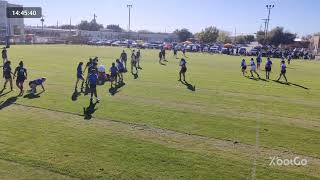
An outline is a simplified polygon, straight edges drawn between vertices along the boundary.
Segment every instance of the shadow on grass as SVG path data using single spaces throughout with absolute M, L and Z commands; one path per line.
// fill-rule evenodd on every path
M 166 66 L 166 64 L 161 62 L 158 64 L 165 66 Z
M 293 86 L 301 88 L 308 90 L 309 90 L 309 88 L 295 83 L 285 82 L 280 81 L 276 80 L 271 80 L 274 82 L 285 85 L 290 86 L 292 85 Z
M 113 87 L 109 88 L 109 93 L 113 96 L 117 93 L 121 91 L 119 89 L 125 85 L 125 83 L 124 82 L 120 82 L 115 86 L 117 87 Z
M 262 78 L 258 78 L 249 76 L 245 76 L 246 78 L 251 80 L 260 81 L 268 82 L 268 80 Z
M 98 109 L 96 108 L 95 107 L 98 102 L 93 103 L 91 100 L 90 103 L 88 107 L 84 107 L 83 109 L 84 119 L 86 120 L 90 120 L 92 118 L 92 114 Z
M 14 96 L 9 98 L 8 99 L 0 104 L 0 110 L 2 110 L 2 109 L 7 107 L 15 103 L 18 98 L 18 96 Z
M 36 94 L 30 93 L 25 95 L 24 98 L 33 99 L 40 98 L 40 95 L 45 91 L 42 91 Z
M 0 92 L 0 97 L 4 96 L 10 93 L 12 91 L 9 91 L 5 93 L 2 92 L 6 89 L 2 89 Z
M 186 81 L 182 81 L 180 82 L 186 86 L 188 90 L 195 92 L 196 90 L 196 86 L 191 84 Z
M 71 97 L 72 101 L 76 101 L 77 99 L 81 94 L 81 92 L 79 92 L 75 89 Z

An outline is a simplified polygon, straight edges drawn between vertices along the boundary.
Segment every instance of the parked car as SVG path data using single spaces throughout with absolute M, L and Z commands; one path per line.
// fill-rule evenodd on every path
M 240 47 L 238 53 L 241 55 L 246 55 L 247 53 L 247 51 L 245 47 Z
M 251 50 L 247 52 L 247 55 L 250 56 L 256 56 L 258 52 L 258 49 L 254 48 L 251 49 Z
M 217 46 L 213 46 L 211 47 L 210 47 L 209 51 L 213 53 L 219 53 L 219 47 Z
M 222 54 L 228 54 L 229 53 L 229 49 L 227 48 L 222 48 L 221 51 Z

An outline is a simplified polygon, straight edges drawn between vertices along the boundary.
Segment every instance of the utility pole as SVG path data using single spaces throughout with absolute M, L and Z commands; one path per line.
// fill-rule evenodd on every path
M 42 25 L 42 34 L 43 32 L 44 23 L 45 19 L 44 21 L 44 16 L 42 15 L 40 20 Z
M 131 19 L 131 11 L 132 5 L 130 4 L 128 4 L 127 7 L 129 11 L 129 19 L 128 32 L 128 39 L 130 39 L 130 33 Z
M 235 28 L 234 35 L 234 43 L 236 43 L 236 35 L 237 37 L 236 33 L 237 34 L 236 30 L 236 26 Z
M 272 8 L 274 8 L 274 5 L 266 5 L 266 7 L 268 10 L 267 24 L 266 27 L 266 36 L 267 36 L 269 24 L 270 18 L 270 13 Z

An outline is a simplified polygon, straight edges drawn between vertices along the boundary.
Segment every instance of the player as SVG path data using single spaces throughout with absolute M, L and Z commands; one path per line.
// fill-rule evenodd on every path
M 116 61 L 117 65 L 116 66 L 118 70 L 118 75 L 119 79 L 118 80 L 119 82 L 123 82 L 123 74 L 121 74 L 125 72 L 125 69 L 123 64 L 118 58 Z
M 161 63 L 163 56 L 162 51 L 160 49 L 159 56 L 159 62 L 161 65 Z
M 3 89 L 6 89 L 6 86 L 9 81 L 10 84 L 10 88 L 12 92 L 13 88 L 12 81 L 12 76 L 13 74 L 11 68 L 11 63 L 10 61 L 6 61 L 6 62 L 3 67 L 3 76 L 5 80 L 5 81 Z
M 183 47 L 182 52 L 184 57 L 186 57 L 185 52 L 186 54 L 186 49 L 184 48 Z
M 111 88 L 113 87 L 113 81 L 114 83 L 116 88 L 117 84 L 117 78 L 118 70 L 116 66 L 115 67 L 115 63 L 112 63 L 112 66 L 110 68 L 110 74 L 111 72 L 110 76 Z
M 24 82 L 27 78 L 27 70 L 28 69 L 24 68 L 23 61 L 20 61 L 19 64 L 18 68 L 17 66 L 14 72 L 14 78 L 15 78 L 17 74 L 16 84 L 19 89 L 20 89 L 20 94 L 18 95 L 23 95 L 24 92 L 23 87 Z
M 88 79 L 91 96 L 90 101 L 91 103 L 93 99 L 93 95 L 95 96 L 97 104 L 98 103 L 100 102 L 100 100 L 97 95 L 97 91 L 96 88 L 98 81 L 98 75 L 96 74 L 96 70 L 94 69 L 92 69 L 91 73 L 89 75 Z
M 83 90 L 84 86 L 83 88 L 84 83 L 83 72 L 82 70 L 83 62 L 79 62 L 78 66 L 77 67 L 77 79 L 75 87 L 75 91 L 77 91 L 77 89 L 79 81 L 82 81 L 81 86 L 81 92 L 83 92 Z
M 140 67 L 140 63 L 141 53 L 139 49 L 136 54 L 136 58 L 137 66 L 139 69 L 143 69 Z
M 6 47 L 3 47 L 2 53 L 3 65 L 4 67 L 4 65 L 7 61 L 7 52 Z
M 88 78 L 91 73 L 91 72 L 93 65 L 93 59 L 91 58 L 89 58 L 89 60 L 86 64 L 84 71 L 84 73 L 87 69 L 88 71 L 85 83 L 86 83 L 87 86 L 88 84 Z
M 291 55 L 288 55 L 287 59 L 288 57 L 288 64 L 290 64 L 292 58 Z
M 136 59 L 135 50 L 132 51 L 131 60 L 131 73 L 133 73 L 133 68 L 137 69 L 136 70 L 136 73 L 138 73 L 137 63 Z
M 164 47 L 161 51 L 162 51 L 162 56 L 163 60 L 167 62 L 166 57 L 166 52 Z
M 280 78 L 283 76 L 287 84 L 288 82 L 286 76 L 286 65 L 284 60 L 282 60 L 281 63 L 281 70 L 280 75 L 277 81 L 280 81 Z
M 29 82 L 29 87 L 31 88 L 30 92 L 31 94 L 35 94 L 36 92 L 36 87 L 40 85 L 41 86 L 43 91 L 42 92 L 46 91 L 45 90 L 43 83 L 46 81 L 46 77 L 42 77 L 42 78 L 37 79 Z
M 123 49 L 123 51 L 120 56 L 121 61 L 124 65 L 125 67 L 126 72 L 127 70 L 127 55 L 125 51 Z
M 260 77 L 256 70 L 256 66 L 253 58 L 251 58 L 250 65 L 248 66 L 251 66 L 250 72 L 251 74 L 251 78 L 254 78 L 253 73 L 254 72 L 258 77 L 260 80 Z
M 267 61 L 265 67 L 266 75 L 266 79 L 270 79 L 270 75 L 272 64 L 272 62 L 268 56 Z
M 256 59 L 257 65 L 257 69 L 260 69 L 260 65 L 262 61 L 261 55 L 259 54 Z
M 173 51 L 174 57 L 177 58 L 177 50 L 174 46 Z
M 246 73 L 247 73 L 246 70 L 247 67 L 245 59 L 244 58 L 241 62 L 241 67 L 243 75 L 244 77 Z
M 181 68 L 179 74 L 179 81 L 181 81 L 181 74 L 183 77 L 183 81 L 185 81 L 185 74 L 187 70 L 186 64 L 187 64 L 186 60 L 182 58 L 179 65 L 180 65 Z

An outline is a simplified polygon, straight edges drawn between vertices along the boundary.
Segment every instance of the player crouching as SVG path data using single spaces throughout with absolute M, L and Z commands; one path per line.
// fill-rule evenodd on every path
M 42 92 L 46 91 L 45 90 L 43 83 L 46 81 L 46 77 L 42 77 L 42 78 L 37 79 L 29 82 L 29 88 L 30 86 L 31 90 L 29 90 L 30 94 L 34 95 L 37 91 L 36 92 L 36 87 L 39 86 L 41 86 L 43 91 Z

